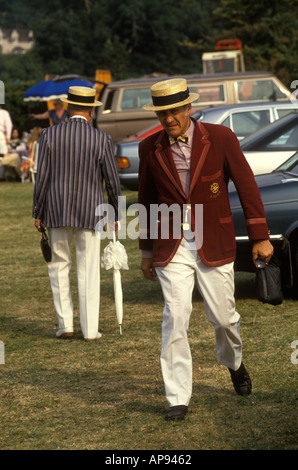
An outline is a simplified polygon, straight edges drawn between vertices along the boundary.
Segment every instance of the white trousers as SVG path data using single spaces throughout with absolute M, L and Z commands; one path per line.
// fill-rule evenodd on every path
M 188 406 L 192 392 L 192 359 L 187 334 L 192 307 L 192 295 L 195 281 L 204 300 L 204 308 L 208 319 L 214 327 L 218 362 L 235 370 L 241 366 L 242 344 L 240 333 L 240 316 L 235 309 L 234 286 L 234 267 L 232 262 L 218 267 L 208 267 L 202 263 L 197 252 L 186 248 L 187 244 L 183 239 L 172 261 L 165 267 L 156 269 L 163 293 L 165 303 L 163 313 L 161 358 L 160 358 L 166 396 L 169 406 L 184 405 Z
M 50 243 L 52 250 L 52 260 L 48 265 L 48 269 L 54 304 L 58 320 L 58 328 L 64 332 L 73 332 L 73 306 L 71 294 L 69 274 L 71 266 L 71 259 L 70 246 L 73 236 L 76 235 L 76 255 L 78 288 L 80 315 L 80 322 L 81 328 L 84 338 L 89 339 L 97 338 L 98 330 L 99 314 L 100 292 L 100 239 L 97 238 L 94 231 L 76 228 L 65 227 L 48 229 Z

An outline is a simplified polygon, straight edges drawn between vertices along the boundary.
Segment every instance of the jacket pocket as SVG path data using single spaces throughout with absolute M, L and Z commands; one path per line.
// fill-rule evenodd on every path
M 201 182 L 206 182 L 215 180 L 219 178 L 222 174 L 222 170 L 220 170 L 214 174 L 210 175 L 202 175 L 201 180 L 203 181 Z
M 222 175 L 222 170 L 220 170 L 214 174 L 208 175 L 201 175 L 201 182 L 202 198 L 204 203 L 210 202 L 214 202 L 221 198 L 226 191 L 225 184 Z
M 220 223 L 224 224 L 229 223 L 231 223 L 233 220 L 232 215 L 225 217 L 220 217 Z

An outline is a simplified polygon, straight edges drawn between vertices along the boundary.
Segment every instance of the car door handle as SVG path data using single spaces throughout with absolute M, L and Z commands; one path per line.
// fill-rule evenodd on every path
M 283 183 L 294 182 L 292 181 L 298 182 L 298 178 L 290 178 L 292 179 L 287 179 L 280 181 Z

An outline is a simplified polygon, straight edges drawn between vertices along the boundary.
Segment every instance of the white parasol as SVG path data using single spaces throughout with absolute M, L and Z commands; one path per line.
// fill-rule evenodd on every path
M 101 265 L 107 270 L 113 270 L 113 280 L 115 303 L 116 312 L 117 318 L 120 328 L 120 334 L 122 334 L 123 307 L 123 295 L 121 281 L 121 276 L 120 269 L 128 269 L 128 261 L 127 254 L 123 245 L 118 241 L 116 241 L 115 232 L 113 230 L 113 242 L 110 242 L 105 248 L 103 252 Z

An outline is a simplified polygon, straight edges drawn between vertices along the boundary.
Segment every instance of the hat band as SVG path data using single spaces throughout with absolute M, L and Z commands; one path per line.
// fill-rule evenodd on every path
M 83 96 L 72 94 L 70 91 L 68 94 L 68 100 L 71 101 L 79 103 L 90 103 L 90 104 L 94 102 L 95 96 Z
M 185 101 L 189 96 L 189 90 L 188 87 L 185 91 L 179 92 L 171 95 L 154 97 L 153 95 L 152 97 L 152 101 L 154 106 L 163 106 L 170 105 L 181 102 Z

